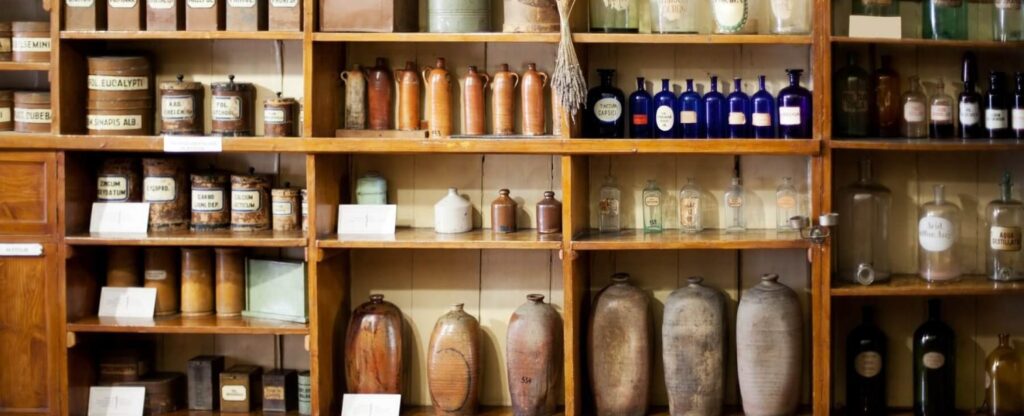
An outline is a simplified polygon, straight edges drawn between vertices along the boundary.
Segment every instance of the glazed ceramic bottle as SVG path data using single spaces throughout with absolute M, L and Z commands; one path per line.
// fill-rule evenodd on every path
M 1024 413 L 1024 403 L 1022 403 L 1021 387 L 1022 387 L 1020 358 L 1015 350 L 1010 344 L 1010 335 L 1002 332 L 998 337 L 998 345 L 987 357 L 985 363 L 985 401 L 987 405 L 987 415 L 992 416 L 1004 416 L 1019 415 Z
M 699 16 L 697 12 L 699 6 L 697 0 L 650 0 L 649 5 L 650 9 L 651 33 L 697 33 L 698 29 L 697 24 Z
M 537 203 L 536 208 L 537 228 L 537 232 L 541 234 L 552 234 L 561 232 L 562 203 L 554 198 L 555 193 L 552 191 L 545 191 L 543 199 Z
M 915 330 L 913 337 L 913 404 L 915 416 L 948 415 L 955 414 L 956 381 L 955 332 L 941 320 L 941 301 L 937 299 L 928 299 L 928 319 Z
M 629 283 L 629 274 L 617 273 L 611 277 L 612 283 L 600 291 L 594 298 L 587 339 L 589 376 L 596 406 L 596 416 L 646 416 L 651 374 L 652 334 L 652 323 L 649 297 L 644 291 Z
M 456 188 L 448 188 L 447 194 L 434 205 L 434 228 L 437 233 L 448 234 L 468 232 L 473 228 L 472 204 L 460 195 Z
M 759 139 L 772 138 L 776 138 L 776 121 L 775 98 L 766 90 L 766 78 L 763 74 L 758 77 L 759 85 L 759 89 L 751 98 L 751 105 L 752 109 L 751 120 L 751 129 L 753 133 L 753 137 Z
M 344 71 L 340 74 L 340 78 L 345 85 L 345 104 L 344 111 L 345 115 L 344 126 L 347 129 L 366 129 L 366 93 L 367 83 L 365 75 L 360 65 L 354 64 L 352 70 Z
M 857 55 L 853 52 L 847 52 L 847 65 L 836 72 L 833 81 L 833 131 L 835 136 L 840 138 L 853 137 L 867 137 L 870 124 L 869 107 L 871 100 L 871 85 L 867 71 L 857 65 Z M 859 2 L 863 0 L 855 0 Z
M 959 137 L 966 139 L 973 139 L 986 137 L 981 115 L 982 97 L 976 90 L 978 75 L 977 63 L 974 54 L 970 52 L 966 52 L 963 57 L 962 64 L 962 74 L 963 88 L 959 96 Z
M 752 137 L 749 130 L 752 111 L 749 96 L 742 92 L 742 83 L 740 78 L 734 78 L 734 83 L 733 90 L 729 95 L 727 99 L 728 114 L 727 118 L 728 130 L 728 138 L 747 138 Z
M 792 289 L 778 282 L 779 276 L 775 274 L 762 275 L 761 282 L 743 293 L 738 306 L 736 321 L 736 346 L 738 379 L 744 414 L 751 416 L 763 416 L 792 414 L 796 409 L 800 394 L 803 325 L 800 304 L 796 294 Z
M 644 223 L 643 228 L 644 233 L 658 233 L 662 231 L 664 227 L 663 220 L 663 193 L 661 189 L 657 184 L 655 180 L 647 180 L 647 185 L 642 192 L 643 216 Z
M 902 114 L 900 128 L 902 136 L 908 138 L 922 138 L 927 137 L 928 133 L 927 110 L 927 99 L 920 88 L 919 78 L 915 75 L 908 78 L 909 86 L 909 90 L 903 94 L 902 101 Z
M 599 232 L 617 232 L 621 230 L 620 215 L 620 210 L 621 192 L 617 184 L 614 176 L 608 175 L 599 191 L 598 211 L 599 219 Z
M 887 342 L 885 334 L 875 325 L 874 310 L 868 306 L 862 306 L 862 323 L 853 329 L 848 335 L 846 341 L 846 382 L 847 414 L 851 416 L 885 416 L 888 410 L 886 402 Z
M 427 378 L 431 400 L 437 416 L 475 416 L 477 411 L 481 369 L 480 344 L 480 328 L 477 319 L 463 310 L 463 304 L 454 304 L 450 310 L 437 321 L 430 337 L 427 360 Z
M 1006 74 L 999 71 L 991 71 L 990 76 L 989 89 L 985 98 L 985 103 L 984 122 L 987 133 L 987 137 L 991 139 L 1002 139 L 1011 137 L 1010 122 L 1010 110 L 1012 103 L 1012 97 L 1006 87 Z
M 648 138 L 652 137 L 653 99 L 646 89 L 645 79 L 642 77 L 637 77 L 636 81 L 638 89 L 629 95 L 629 130 L 631 138 Z
M 485 111 L 484 90 L 490 78 L 484 73 L 478 71 L 476 66 L 469 66 L 463 84 L 463 96 L 462 109 L 463 129 L 462 133 L 465 135 L 485 135 Z
M 1024 206 L 1020 201 L 1013 199 L 1013 186 L 1010 174 L 1006 172 L 1000 184 L 1000 197 L 996 200 L 990 202 L 986 208 L 986 223 L 987 229 L 986 274 L 989 279 L 997 281 L 1008 281 L 1024 279 L 1024 256 L 1022 256 L 1022 226 L 1024 226 Z
M 608 69 L 597 69 L 600 79 L 600 84 L 589 90 L 587 98 L 587 109 L 585 113 L 585 124 L 586 136 L 592 138 L 623 138 L 625 133 L 624 110 L 624 96 L 621 90 L 614 87 L 612 81 L 616 70 Z
M 800 85 L 800 79 L 803 69 L 786 69 L 789 79 L 789 86 L 780 90 L 777 101 L 777 106 L 779 113 L 779 137 L 787 139 L 803 138 L 808 139 L 812 137 L 812 96 L 810 91 Z
M 451 136 L 451 123 L 450 78 L 446 66 L 444 58 L 437 58 L 434 68 L 425 68 L 422 73 L 427 92 L 426 110 L 428 127 L 431 137 L 445 138 Z
M 692 177 L 688 177 L 686 185 L 683 186 L 679 192 L 678 201 L 679 209 L 680 231 L 686 233 L 698 233 L 703 230 L 702 211 L 703 207 L 702 200 L 702 193 L 701 189 Z
M 656 94 L 653 99 L 653 113 L 652 128 L 655 138 L 672 138 L 675 136 L 676 124 L 676 97 L 672 91 L 669 79 L 662 79 L 662 86 L 661 91 Z
M 711 139 L 723 138 L 727 137 L 728 131 L 727 125 L 728 117 L 728 108 L 725 96 L 718 91 L 718 76 L 710 76 L 710 91 L 703 96 L 703 108 L 701 124 L 703 125 L 706 133 L 705 137 Z
M 701 122 L 703 119 L 702 113 L 703 109 L 703 103 L 701 95 L 694 90 L 693 83 L 693 79 L 686 79 L 686 90 L 677 98 L 677 110 L 679 121 L 679 130 L 676 137 L 693 139 L 704 137 Z
M 670 414 L 676 416 L 717 416 L 721 414 L 724 395 L 725 341 L 725 297 L 719 290 L 703 285 L 701 277 L 689 277 L 687 285 L 673 291 L 665 302 L 662 335 L 664 370 L 669 403 Z
M 890 55 L 882 55 L 881 60 L 881 66 L 872 74 L 872 84 L 874 88 L 875 103 L 871 108 L 871 116 L 876 128 L 874 133 L 880 137 L 898 137 L 902 112 L 900 101 L 901 90 L 900 85 L 900 75 L 892 67 L 892 60 Z
M 420 129 L 420 107 L 421 99 L 420 97 L 422 88 L 419 74 L 416 69 L 415 63 L 411 62 L 407 62 L 405 68 L 395 70 L 395 77 L 398 88 L 398 129 L 407 131 Z
M 841 190 L 839 196 L 839 226 L 835 229 L 838 245 L 837 252 L 838 277 L 843 281 L 868 285 L 878 282 L 888 281 L 890 276 L 889 219 L 892 203 L 892 196 L 890 190 L 872 179 L 872 165 L 870 159 L 863 159 L 860 163 L 860 173 L 859 180 Z
M 384 300 L 384 295 L 373 294 L 368 301 L 354 309 L 348 327 L 345 346 L 345 355 L 346 385 L 349 393 L 360 394 L 401 394 L 404 382 L 402 313 L 397 306 Z
M 602 32 L 633 33 L 638 32 L 639 24 L 639 9 L 638 0 L 601 0 L 589 2 L 590 30 L 592 32 Z
M 521 93 L 522 119 L 522 134 L 528 136 L 544 135 L 546 131 L 545 125 L 546 121 L 545 116 L 544 93 L 544 89 L 548 79 L 548 75 L 543 72 L 537 71 L 535 63 L 529 63 L 521 78 L 522 85 L 520 89 Z
M 919 255 L 919 273 L 921 277 L 930 282 L 940 282 L 956 280 L 961 275 L 959 256 L 957 252 L 957 243 L 959 239 L 960 227 L 960 209 L 945 199 L 944 186 L 938 183 L 934 188 L 934 201 L 922 205 L 918 229 Z
M 510 318 L 506 338 L 507 379 L 513 414 L 523 416 L 549 416 L 555 414 L 558 401 L 559 384 L 561 377 L 563 341 L 562 321 L 558 312 L 549 304 L 544 303 L 544 294 L 529 294 L 527 298 L 527 302 L 517 308 Z
M 956 132 L 954 128 L 954 107 L 952 97 L 945 93 L 944 88 L 944 83 L 941 78 L 935 86 L 935 90 L 933 94 L 929 99 L 929 133 L 928 137 L 934 139 L 947 139 L 956 137 Z
M 968 2 L 961 0 L 924 0 L 922 4 L 922 38 L 929 39 L 966 40 L 968 35 Z
M 491 215 L 492 231 L 499 233 L 511 233 L 517 231 L 516 217 L 517 205 L 516 201 L 509 197 L 510 191 L 507 189 L 501 189 L 497 198 L 492 202 L 491 206 L 492 216 Z
M 374 130 L 385 130 L 393 128 L 392 115 L 392 108 L 393 106 L 392 97 L 394 86 L 391 74 L 385 58 L 377 57 L 375 66 L 367 71 L 368 85 L 368 90 L 367 97 L 368 107 L 369 129 Z
M 371 171 L 366 173 L 357 180 L 356 189 L 356 203 L 360 205 L 380 205 L 387 204 L 387 181 L 377 172 Z
M 515 90 L 519 82 L 519 75 L 509 70 L 508 64 L 501 64 L 497 72 L 493 73 L 493 78 L 491 84 L 492 127 L 494 135 L 511 135 L 515 133 L 514 128 L 514 112 Z

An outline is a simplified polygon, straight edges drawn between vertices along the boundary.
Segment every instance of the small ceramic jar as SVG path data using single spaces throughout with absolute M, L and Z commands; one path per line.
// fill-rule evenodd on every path
M 536 204 L 536 217 L 538 234 L 552 234 L 561 232 L 561 218 L 562 204 L 554 198 L 554 191 L 545 191 L 543 199 Z
M 365 174 L 357 180 L 356 191 L 356 204 L 363 205 L 380 205 L 387 204 L 387 181 L 377 172 L 372 171 Z
M 509 196 L 510 191 L 507 189 L 500 189 L 498 198 L 493 201 L 491 206 L 492 212 L 491 222 L 493 231 L 499 233 L 511 233 L 517 231 L 516 220 L 517 203 Z
M 435 216 L 434 227 L 436 232 L 446 234 L 461 233 L 470 231 L 473 227 L 472 220 L 472 204 L 467 200 L 459 195 L 456 188 L 448 188 L 447 194 L 434 205 L 434 210 Z

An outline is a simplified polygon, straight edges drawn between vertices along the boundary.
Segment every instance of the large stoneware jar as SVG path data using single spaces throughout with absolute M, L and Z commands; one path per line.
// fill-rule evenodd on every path
M 800 305 L 795 292 L 779 282 L 777 274 L 767 274 L 761 277 L 761 282 L 742 294 L 737 313 L 736 334 L 738 375 L 744 413 L 749 416 L 772 416 L 792 414 L 796 409 L 799 398 L 802 348 L 801 339 L 803 325 Z
M 348 391 L 355 394 L 401 394 L 403 383 L 403 369 L 402 348 L 403 344 L 402 315 L 398 307 L 384 300 L 384 295 L 372 294 L 369 301 L 354 309 L 348 328 L 345 347 L 345 366 Z
M 645 292 L 629 283 L 629 274 L 618 273 L 612 276 L 613 283 L 601 290 L 593 301 L 593 310 L 590 321 L 588 342 L 590 379 L 598 416 L 642 416 L 646 414 L 651 369 L 652 333 L 652 321 L 650 313 L 650 298 Z
M 543 303 L 544 295 L 530 293 L 527 297 L 527 302 L 520 306 L 511 316 L 507 332 L 507 369 L 509 389 L 514 416 L 544 416 L 553 415 L 556 410 L 558 385 L 563 364 L 562 359 L 562 321 L 557 311 L 549 304 Z
M 441 317 L 436 323 L 430 338 L 427 361 L 428 383 L 431 399 L 437 416 L 468 416 L 477 414 L 481 362 L 480 351 L 480 328 L 477 319 L 465 312 L 462 304 L 454 304 L 450 311 Z
M 665 302 L 662 332 L 663 357 L 665 369 L 665 377 L 671 416 L 717 416 L 721 414 L 724 388 L 725 318 L 725 298 L 719 290 L 702 285 L 702 277 L 690 277 L 687 285 L 672 292 Z

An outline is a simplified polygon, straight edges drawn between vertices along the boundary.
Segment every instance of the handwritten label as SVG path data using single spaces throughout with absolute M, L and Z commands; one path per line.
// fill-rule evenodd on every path
M 189 96 L 172 96 L 164 95 L 161 101 L 161 118 L 166 121 L 173 121 L 192 120 L 194 116 L 194 107 L 193 98 Z
M 12 48 L 14 52 L 50 52 L 51 48 L 51 38 L 49 38 L 16 37 L 12 39 Z
M 104 387 L 94 386 L 89 389 L 88 416 L 142 416 L 145 402 L 145 387 Z
M 93 204 L 90 221 L 90 232 L 95 233 L 137 233 L 146 234 L 148 227 L 150 204 L 145 202 L 141 203 L 108 203 L 98 202 Z
M 143 121 L 141 115 L 87 115 L 87 130 L 135 130 L 140 129 Z
M 932 252 L 939 252 L 947 250 L 951 248 L 955 241 L 956 230 L 953 229 L 953 224 L 949 219 L 933 216 L 926 216 L 919 221 L 919 241 L 922 248 L 927 251 Z
M 198 152 L 211 152 L 215 153 L 223 151 L 223 138 L 218 136 L 188 136 L 166 135 L 163 138 L 163 144 L 164 152 L 173 153 L 178 153 L 187 152 L 191 153 Z
M 36 243 L 0 243 L 0 256 L 9 257 L 34 257 L 43 255 L 43 245 Z
M 51 109 L 37 109 L 15 108 L 14 111 L 14 121 L 20 123 L 39 123 L 43 124 L 50 123 L 52 114 Z
M 199 188 L 193 187 L 191 193 L 191 205 L 193 211 L 204 212 L 217 212 L 224 210 L 224 190 L 219 188 Z
M 98 316 L 103 317 L 128 318 L 152 318 L 155 310 L 156 288 L 129 287 L 102 287 Z
M 396 221 L 397 209 L 397 205 L 347 205 L 339 205 L 338 234 L 394 234 Z
M 95 75 L 89 75 L 87 83 L 90 90 L 107 91 L 144 91 L 149 89 L 148 77 L 143 76 L 117 76 Z
M 343 397 L 341 416 L 398 416 L 401 404 L 401 395 L 395 394 L 344 394 Z

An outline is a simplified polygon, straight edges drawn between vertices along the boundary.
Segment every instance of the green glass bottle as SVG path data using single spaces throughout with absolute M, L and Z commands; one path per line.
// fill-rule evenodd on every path
M 967 40 L 967 32 L 968 5 L 966 0 L 925 0 L 921 2 L 923 7 L 922 18 L 922 37 L 926 39 L 940 39 Z
M 955 335 L 951 328 L 940 319 L 941 300 L 931 298 L 928 302 L 928 319 L 915 331 L 913 341 L 913 368 L 914 412 L 915 416 L 953 416 L 955 411 Z
M 663 193 L 661 189 L 657 184 L 655 180 L 652 179 L 647 181 L 647 186 L 642 192 L 642 198 L 644 225 L 643 229 L 644 233 L 660 233 L 663 229 Z

